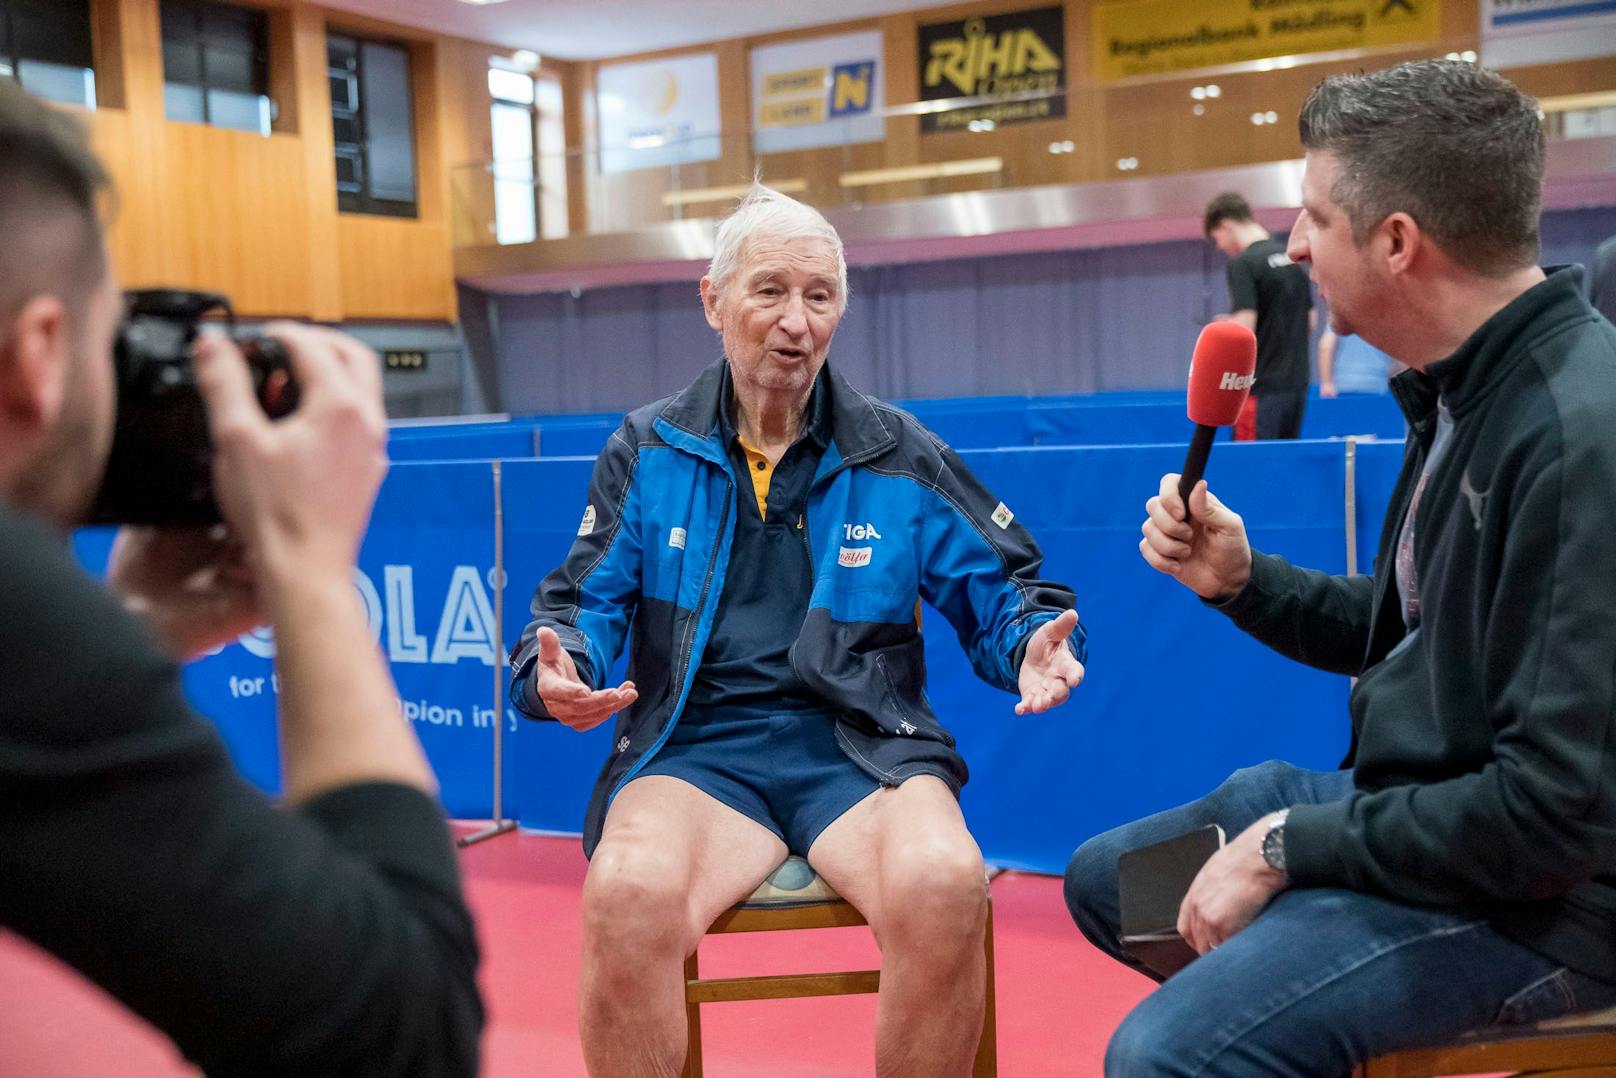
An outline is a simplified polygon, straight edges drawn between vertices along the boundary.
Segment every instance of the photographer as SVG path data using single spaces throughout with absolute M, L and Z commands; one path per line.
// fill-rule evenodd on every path
M 258 404 L 240 351 L 223 337 L 205 337 L 194 360 L 217 453 L 213 478 L 229 534 L 126 529 L 113 549 L 110 594 L 71 563 L 64 535 L 91 507 L 106 466 L 116 407 L 111 345 L 121 309 L 95 207 L 105 177 L 73 122 L 0 79 L 0 235 L 7 237 L 0 293 L 0 884 L 0 923 L 69 962 L 169 1035 L 208 1074 L 473 1074 L 483 1013 L 475 985 L 476 943 L 430 771 L 396 704 L 395 691 L 350 585 L 354 560 L 386 462 L 379 371 L 373 353 L 343 335 L 311 327 L 277 327 L 302 398 L 291 417 L 272 423 Z M 285 811 L 235 775 L 217 735 L 183 701 L 175 663 L 266 621 L 276 629 Z

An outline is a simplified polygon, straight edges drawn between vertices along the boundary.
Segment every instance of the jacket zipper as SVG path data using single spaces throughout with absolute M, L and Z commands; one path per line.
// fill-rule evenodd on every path
M 726 499 L 716 532 L 720 538 L 713 544 L 697 606 L 692 614 L 695 624 L 699 625 L 709 591 L 717 558 L 722 542 L 721 536 L 727 524 L 735 487 L 734 481 L 726 477 Z M 608 802 L 649 762 L 670 737 L 678 718 L 676 714 L 650 749 L 641 754 L 633 766 L 617 783 L 608 797 Z M 690 643 L 681 659 L 679 679 L 681 701 L 685 694 L 684 682 L 689 670 L 696 634 L 693 630 L 689 637 Z

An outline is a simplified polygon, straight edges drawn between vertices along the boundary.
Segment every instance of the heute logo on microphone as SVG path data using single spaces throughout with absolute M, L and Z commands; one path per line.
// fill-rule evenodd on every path
M 1241 375 L 1232 372 L 1224 372 L 1219 383 L 1219 390 L 1240 391 L 1248 390 L 1254 383 L 1255 374 Z

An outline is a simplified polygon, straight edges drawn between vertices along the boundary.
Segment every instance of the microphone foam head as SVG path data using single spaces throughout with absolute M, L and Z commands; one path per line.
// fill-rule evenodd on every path
M 1251 330 L 1234 321 L 1216 321 L 1204 327 L 1194 348 L 1187 399 L 1187 415 L 1194 423 L 1210 426 L 1231 426 L 1235 424 L 1253 383 L 1256 358 L 1256 338 Z

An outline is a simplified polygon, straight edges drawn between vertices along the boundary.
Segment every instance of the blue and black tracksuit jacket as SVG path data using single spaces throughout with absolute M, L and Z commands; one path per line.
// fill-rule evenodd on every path
M 955 454 L 909 414 L 860 393 L 827 368 L 832 435 L 811 485 L 803 533 L 814 578 L 809 607 L 789 659 L 798 678 L 839 714 L 836 739 L 853 762 L 885 786 L 923 772 L 941 775 L 957 790 L 967 780 L 967 769 L 926 698 L 924 653 L 915 607 L 922 598 L 948 618 L 979 677 L 1014 693 L 1022 652 L 1031 632 L 1075 604 L 1069 588 L 1038 578 L 1043 556 L 1030 534 L 974 477 Z M 565 562 L 541 582 L 532 605 L 533 618 L 513 651 L 512 701 L 527 716 L 549 718 L 534 686 L 537 629 L 554 628 L 586 683 L 600 687 L 631 632 L 629 676 L 639 690 L 637 703 L 617 717 L 613 748 L 594 789 L 584 828 L 585 852 L 594 852 L 611 797 L 657 753 L 678 721 L 709 637 L 729 561 L 739 498 L 754 497 L 749 477 L 737 476 L 719 430 L 725 370 L 721 360 L 679 394 L 629 413 L 597 459 L 580 532 Z M 1087 654 L 1081 625 L 1069 640 L 1080 662 Z

